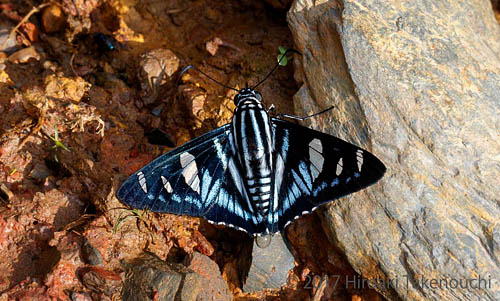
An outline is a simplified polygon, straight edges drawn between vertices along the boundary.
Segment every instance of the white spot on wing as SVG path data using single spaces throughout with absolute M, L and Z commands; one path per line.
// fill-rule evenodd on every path
M 343 158 L 340 158 L 337 164 L 336 171 L 336 175 L 338 176 L 342 173 L 343 167 Z
M 323 149 L 321 141 L 319 139 L 315 138 L 310 142 L 309 147 L 315 150 L 321 154 Z
M 356 153 L 357 161 L 358 171 L 361 172 L 361 168 L 363 164 L 363 150 L 359 149 L 358 149 Z
M 315 138 L 309 144 L 309 158 L 312 166 L 310 166 L 311 173 L 313 180 L 312 178 L 313 182 L 319 175 L 322 171 L 324 162 L 324 158 L 322 154 L 323 149 L 321 141 L 319 139 Z
M 173 190 L 169 181 L 163 176 L 161 176 L 161 177 L 163 184 L 164 187 L 168 193 L 172 193 L 173 191 Z
M 200 180 L 198 176 L 195 176 L 194 180 L 190 183 L 192 184 L 190 185 L 193 190 L 194 191 L 198 193 L 199 195 L 200 191 Z M 196 166 L 195 167 L 196 169 Z
M 187 152 L 180 154 L 180 164 L 183 169 L 182 174 L 184 177 L 186 184 L 190 186 L 193 191 L 200 193 L 200 181 L 198 175 L 198 171 L 196 163 L 194 156 Z
M 284 228 L 285 228 L 289 225 L 294 221 L 300 218 L 301 216 L 312 213 L 312 212 L 318 208 L 318 206 L 315 207 L 311 209 L 313 210 L 309 211 L 302 211 L 301 214 L 298 215 L 293 218 L 293 220 L 289 220 L 286 224 L 285 222 Z
M 226 222 L 216 222 L 206 219 L 210 224 L 217 225 L 221 225 L 226 226 L 242 231 L 246 233 L 248 233 L 248 231 L 247 230 L 243 228 L 229 223 L 229 224 L 224 223 Z
M 145 194 L 146 192 L 147 194 L 147 187 L 145 178 L 143 173 L 142 172 L 138 172 L 137 174 L 138 178 L 138 181 L 141 187 Z

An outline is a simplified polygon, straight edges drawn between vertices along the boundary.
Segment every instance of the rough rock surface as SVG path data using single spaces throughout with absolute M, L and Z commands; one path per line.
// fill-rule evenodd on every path
M 232 296 L 227 284 L 221 276 L 218 265 L 207 256 L 195 252 L 191 254 L 186 258 L 185 263 L 186 266 L 200 276 L 198 283 L 193 283 L 191 279 L 192 278 L 185 280 L 184 286 L 190 289 L 186 291 L 199 291 L 197 295 L 197 300 L 232 300 Z
M 186 259 L 185 263 L 187 267 L 181 264 L 164 261 L 151 253 L 146 253 L 127 265 L 127 276 L 124 285 L 123 300 L 147 300 L 151 298 L 155 300 L 231 300 L 232 296 L 220 273 L 217 264 L 205 256 L 199 253 L 194 253 Z
M 270 242 L 267 247 L 257 245 L 255 240 L 254 243 L 252 253 L 252 263 L 245 283 L 242 289 L 246 292 L 256 292 L 265 289 L 278 289 L 287 282 L 289 270 L 293 269 L 294 265 L 294 260 L 293 256 L 288 249 L 280 233 L 278 233 L 272 237 Z
M 153 298 L 156 294 L 160 300 L 174 300 L 183 280 L 183 273 L 181 266 L 173 266 L 151 254 L 145 254 L 141 258 L 132 263 L 127 273 L 127 278 L 124 285 L 123 300 L 145 300 Z M 189 270 L 184 272 L 191 273 Z
M 336 202 L 322 215 L 324 227 L 330 237 L 344 252 L 355 269 L 365 278 L 394 284 L 374 287 L 388 299 L 425 300 L 500 300 L 500 225 L 497 220 L 500 215 L 498 179 L 500 175 L 500 60 L 500 30 L 489 1 L 358 1 L 295 1 L 287 15 L 296 46 L 304 55 L 296 60 L 296 78 L 303 84 L 295 98 L 296 112 L 311 113 L 335 104 L 335 110 L 311 121 L 312 127 L 333 134 L 370 150 L 386 164 L 388 171 L 382 180 L 372 187 Z

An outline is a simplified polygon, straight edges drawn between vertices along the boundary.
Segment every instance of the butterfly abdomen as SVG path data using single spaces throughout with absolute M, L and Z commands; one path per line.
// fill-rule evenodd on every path
M 242 92 L 232 121 L 233 131 L 233 139 L 240 169 L 244 185 L 245 184 L 250 205 L 255 212 L 262 217 L 266 216 L 269 211 L 269 207 L 271 199 L 272 165 L 272 154 L 271 127 L 269 115 L 253 92 L 249 91 L 247 95 Z

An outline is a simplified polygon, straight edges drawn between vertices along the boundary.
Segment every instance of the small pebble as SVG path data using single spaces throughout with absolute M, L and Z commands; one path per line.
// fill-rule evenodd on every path
M 57 68 L 57 64 L 51 61 L 46 60 L 46 61 L 43 62 L 43 65 L 42 65 L 44 69 L 49 70 L 53 72 L 56 72 Z
M 28 22 L 22 25 L 21 27 L 22 31 L 28 38 L 31 42 L 39 42 L 39 33 L 38 29 L 35 24 L 31 23 L 32 22 Z
M 40 181 L 44 181 L 47 177 L 51 175 L 51 173 L 50 171 L 44 163 L 37 163 L 39 164 L 35 164 L 32 170 L 29 174 L 29 177 Z
M 220 38 L 216 37 L 210 41 L 209 40 L 206 44 L 206 49 L 212 56 L 215 55 L 219 47 L 219 46 L 223 44 L 223 42 Z
M 40 56 L 37 52 L 35 48 L 32 46 L 31 47 L 25 48 L 18 51 L 9 56 L 8 59 L 11 62 L 16 64 L 21 63 L 25 63 L 29 61 L 32 57 L 33 58 L 37 60 L 40 60 Z
M 9 27 L 8 27 L 0 25 L 0 45 L 3 45 L 3 47 L 0 51 L 7 52 L 9 53 L 14 51 L 17 49 L 16 34 L 12 35 L 9 37 L 10 30 L 13 28 Z M 7 38 L 9 40 L 6 42 Z
M 87 263 L 94 266 L 102 264 L 103 261 L 101 253 L 89 242 L 85 241 L 81 249 L 83 260 Z
M 43 28 L 46 33 L 53 33 L 58 32 L 64 29 L 66 21 L 62 9 L 57 5 L 53 5 L 44 9 L 42 15 L 42 22 Z
M 163 111 L 164 105 L 162 102 L 161 104 L 160 104 L 151 110 L 151 114 L 158 117 L 160 116 L 162 111 Z

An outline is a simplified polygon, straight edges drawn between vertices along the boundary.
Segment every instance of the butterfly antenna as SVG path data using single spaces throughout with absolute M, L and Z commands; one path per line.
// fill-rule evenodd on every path
M 213 78 L 206 73 L 202 71 L 198 68 L 192 65 L 188 65 L 180 72 L 179 77 L 179 81 L 184 73 L 188 71 L 189 69 L 193 69 L 197 71 L 209 79 L 223 87 L 239 92 L 239 90 L 224 84 Z
M 278 62 L 268 74 L 259 82 L 251 89 L 255 89 L 256 88 L 266 80 L 276 69 L 280 66 L 281 62 L 286 55 L 287 54 L 290 52 L 296 53 L 300 55 L 302 55 L 300 52 L 292 48 L 288 49 L 281 55 L 281 57 Z

